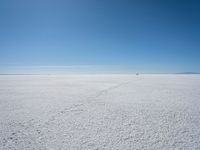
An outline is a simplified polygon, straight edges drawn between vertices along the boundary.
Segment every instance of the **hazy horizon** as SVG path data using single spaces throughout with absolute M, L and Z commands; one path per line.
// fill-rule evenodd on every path
M 97 65 L 99 66 L 89 65 L 72 65 L 68 66 L 16 66 L 2 67 L 0 71 L 0 74 L 24 74 L 42 74 L 67 74 L 137 74 L 135 73 L 144 74 L 199 74 L 200 72 L 188 71 L 175 71 L 175 70 L 170 72 L 170 71 L 167 72 L 163 70 L 161 71 L 152 71 L 142 70 L 138 68 L 137 69 L 131 66 L 123 66 L 117 65 L 109 66 Z

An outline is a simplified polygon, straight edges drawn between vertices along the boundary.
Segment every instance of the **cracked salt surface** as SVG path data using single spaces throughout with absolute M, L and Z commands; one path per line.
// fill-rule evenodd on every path
M 189 150 L 200 149 L 200 75 L 142 75 L 138 76 L 132 75 L 61 75 L 57 76 L 49 75 L 10 75 L 0 75 L 0 150 L 63 150 L 67 149 L 72 150 L 101 150 L 105 149 L 112 150 L 130 150 L 135 149 L 158 150 L 182 149 Z

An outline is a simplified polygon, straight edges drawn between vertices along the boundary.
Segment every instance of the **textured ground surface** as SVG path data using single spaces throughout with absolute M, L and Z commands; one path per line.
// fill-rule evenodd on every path
M 142 75 L 138 76 L 132 75 L 108 75 L 44 76 L 34 75 L 36 76 L 26 75 L 6 76 L 0 75 L 0 149 L 3 150 L 63 150 L 77 150 L 81 149 L 86 150 L 104 150 L 130 150 L 142 149 L 151 150 L 172 150 L 176 149 L 195 150 L 200 150 L 200 76 L 196 75 Z

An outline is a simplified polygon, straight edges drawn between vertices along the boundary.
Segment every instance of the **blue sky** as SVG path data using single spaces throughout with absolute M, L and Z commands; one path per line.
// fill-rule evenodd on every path
M 167 73 L 191 71 L 192 72 L 200 72 L 200 2 L 196 0 L 102 0 L 8 0 L 0 0 L 0 72 L 28 72 L 40 70 L 47 70 L 50 72 L 61 70 L 72 70 L 73 66 L 75 70 L 90 70 L 90 72 L 133 72 L 156 73 Z

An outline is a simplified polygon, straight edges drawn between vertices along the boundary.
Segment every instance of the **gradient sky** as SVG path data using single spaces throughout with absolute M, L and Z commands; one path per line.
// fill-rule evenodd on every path
M 200 72 L 200 1 L 196 0 L 101 0 L 0 0 L 0 72 L 5 72 L 12 68 L 23 70 L 34 68 L 34 70 L 47 68 L 62 69 L 67 69 L 75 67 L 77 70 L 86 68 L 94 70 L 113 70 L 133 72 L 137 71 L 142 72 L 166 73 L 192 71 L 193 72 Z

